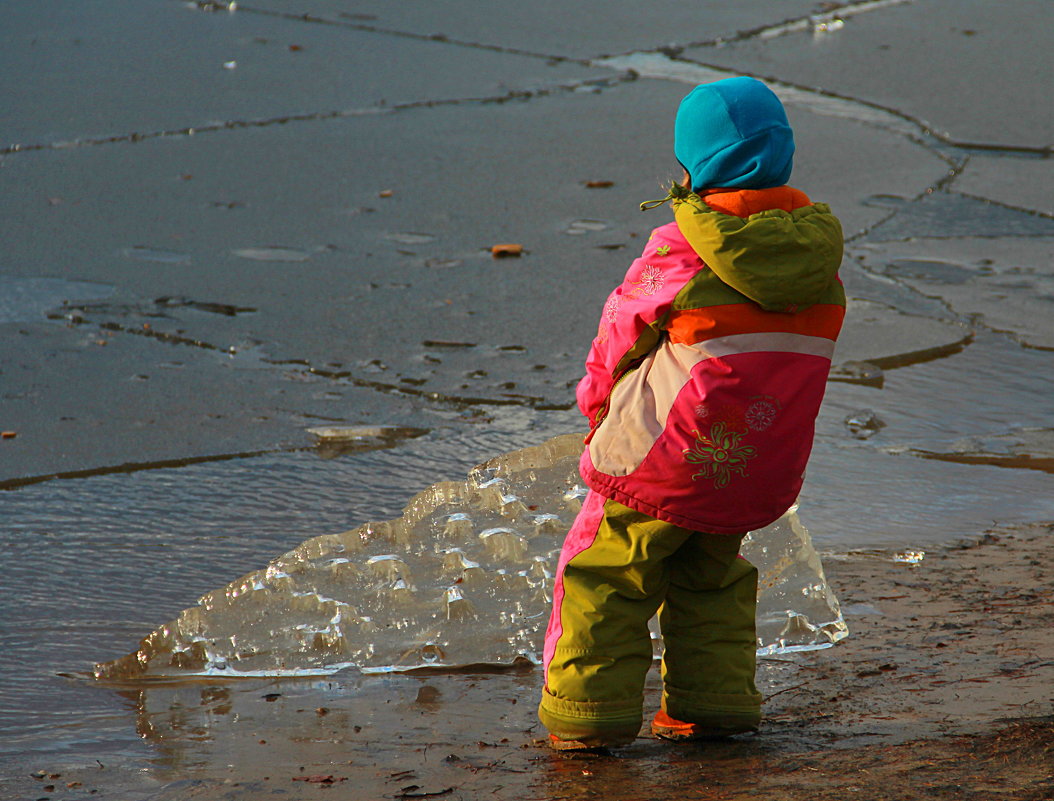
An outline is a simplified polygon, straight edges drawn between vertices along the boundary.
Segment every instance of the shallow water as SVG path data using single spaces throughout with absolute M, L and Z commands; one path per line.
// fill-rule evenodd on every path
M 318 534 L 342 532 L 365 520 L 396 517 L 411 495 L 442 477 L 457 480 L 474 464 L 514 446 L 528 446 L 580 428 L 576 414 L 501 408 L 483 426 L 440 430 L 384 450 L 351 452 L 333 459 L 311 449 L 167 468 L 43 482 L 0 494 L 5 509 L 0 542 L 6 553 L 4 585 L 20 602 L 7 601 L 0 666 L 0 748 L 9 756 L 39 752 L 138 752 L 140 745 L 130 728 L 124 699 L 78 679 L 61 678 L 133 650 L 141 637 L 200 597 Z M 818 428 L 816 448 L 802 500 L 802 519 L 822 551 L 880 548 L 889 556 L 909 548 L 923 552 L 951 539 L 978 535 L 994 522 L 1054 518 L 1047 472 L 920 459 L 913 451 L 953 452 L 968 435 L 1000 435 L 1027 423 L 1054 426 L 1050 409 L 1037 409 L 1033 399 L 1044 397 L 1050 353 L 1023 347 L 1007 336 L 981 333 L 963 352 L 933 362 L 886 371 L 883 389 L 832 382 Z M 867 439 L 857 439 L 844 421 L 864 408 L 872 411 L 887 424 Z M 948 387 L 985 403 L 956 403 L 954 414 L 934 414 L 935 398 L 948 396 Z
M 4 584 L 8 591 L 0 666 L 0 752 L 12 758 L 33 753 L 141 753 L 142 744 L 129 725 L 129 701 L 78 678 L 63 678 L 134 650 L 140 638 L 209 592 L 315 536 L 348 530 L 363 521 L 395 518 L 412 495 L 439 479 L 460 480 L 471 466 L 497 454 L 581 429 L 577 413 L 510 408 L 492 410 L 476 424 L 461 416 L 421 437 L 384 443 L 385 449 L 340 451 L 306 448 L 239 458 L 45 481 L 1 493 L 0 547 L 5 548 Z M 802 519 L 821 551 L 839 553 L 854 549 L 882 549 L 889 557 L 908 550 L 922 552 L 950 540 L 980 535 L 992 523 L 1054 518 L 1049 472 L 1024 468 L 938 460 L 922 455 L 959 454 L 971 448 L 993 451 L 1009 440 L 1034 459 L 1050 458 L 1048 439 L 1015 435 L 1023 429 L 1054 429 L 1054 410 L 1046 403 L 1051 352 L 1022 345 L 1014 336 L 978 328 L 968 345 L 939 359 L 882 371 L 882 387 L 832 381 L 818 425 L 816 445 L 802 500 Z M 846 420 L 879 420 L 865 439 Z
M 444 431 L 403 443 L 399 448 L 352 453 L 336 459 L 313 449 L 250 458 L 48 481 L 1 493 L 0 548 L 4 549 L 4 615 L 0 661 L 0 754 L 76 749 L 89 742 L 131 743 L 117 699 L 80 679 L 64 679 L 58 674 L 90 671 L 92 662 L 109 660 L 134 649 L 141 637 L 201 596 L 316 535 L 346 530 L 365 520 L 397 517 L 410 496 L 441 477 L 462 478 L 469 468 L 500 449 L 498 443 L 529 445 L 577 425 L 573 418 L 522 414 L 512 409 L 494 424 L 458 434 Z
M 247 459 L 44 482 L 4 494 L 6 516 L 0 537 L 8 555 L 5 583 L 20 590 L 20 605 L 8 612 L 2 663 L 4 698 L 0 724 L 0 753 L 11 755 L 47 750 L 75 751 L 104 737 L 111 748 L 130 748 L 133 741 L 121 727 L 121 702 L 85 680 L 92 662 L 103 662 L 135 649 L 138 640 L 161 621 L 175 617 L 191 600 L 232 580 L 231 566 L 257 567 L 319 532 L 336 533 L 358 520 L 395 517 L 408 498 L 399 492 L 426 476 L 435 477 L 465 455 L 494 442 L 537 442 L 545 428 L 578 422 L 570 416 L 512 414 L 473 437 L 420 437 L 390 450 L 364 451 L 324 460 L 317 451 L 270 454 Z M 520 645 L 484 654 L 455 655 L 471 641 L 447 633 L 439 635 L 455 662 L 505 661 L 534 646 L 535 626 Z M 559 546 L 560 531 L 544 525 L 548 551 Z M 345 497 L 333 488 L 359 484 L 357 497 Z M 787 614 L 781 612 L 783 622 L 773 620 L 775 634 L 787 624 Z M 499 564 L 510 560 L 508 554 L 493 553 Z M 776 584 L 778 571 L 765 579 Z M 504 600 L 516 604 L 514 592 Z
M 350 668 L 372 673 L 487 665 L 539 664 L 562 539 L 588 494 L 577 472 L 583 436 L 574 432 L 494 459 L 473 469 L 465 482 L 438 482 L 412 498 L 399 519 L 366 523 L 352 530 L 313 537 L 267 565 L 203 596 L 198 603 L 145 637 L 135 653 L 94 666 L 95 677 L 119 684 L 142 681 L 326 675 Z M 828 648 L 846 636 L 847 630 L 810 538 L 792 507 L 780 520 L 745 537 L 742 552 L 759 570 L 757 646 L 761 654 Z

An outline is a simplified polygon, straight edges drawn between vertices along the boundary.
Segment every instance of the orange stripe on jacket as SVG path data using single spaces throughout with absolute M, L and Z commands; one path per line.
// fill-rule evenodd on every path
M 788 212 L 811 204 L 810 200 L 804 192 L 789 186 L 782 186 L 757 190 L 726 190 L 718 189 L 705 193 L 702 198 L 708 206 L 718 212 L 744 218 L 766 210 L 779 209 Z
M 672 311 L 667 327 L 670 341 L 689 345 L 710 339 L 748 333 L 776 332 L 808 335 L 836 340 L 841 327 L 845 310 L 843 306 L 835 304 L 818 304 L 795 314 L 767 312 L 752 303 L 741 303 Z

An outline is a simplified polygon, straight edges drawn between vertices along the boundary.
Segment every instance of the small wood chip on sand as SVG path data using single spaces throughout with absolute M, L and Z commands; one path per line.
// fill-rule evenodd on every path
M 520 257 L 523 252 L 523 245 L 509 243 L 507 244 L 499 244 L 492 246 L 491 251 L 493 258 L 499 258 Z

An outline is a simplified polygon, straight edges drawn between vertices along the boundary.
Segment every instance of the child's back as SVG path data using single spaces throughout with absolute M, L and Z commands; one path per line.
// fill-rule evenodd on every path
M 742 535 L 776 520 L 797 499 L 846 301 L 837 274 L 842 254 L 841 226 L 828 207 L 787 186 L 794 142 L 779 100 L 758 80 L 735 78 L 698 87 L 683 100 L 675 125 L 675 152 L 685 169 L 688 186 L 671 188 L 676 220 L 655 230 L 644 251 L 609 297 L 576 396 L 592 426 L 580 470 L 591 491 L 563 547 L 545 651 L 546 686 L 539 713 L 558 745 L 609 745 L 631 740 L 640 726 L 642 686 L 652 656 L 647 621 L 659 610 L 665 645 L 663 707 L 652 728 L 660 736 L 678 737 L 752 730 L 760 718 L 760 699 L 754 686 L 756 570 L 737 554 Z
M 610 295 L 578 394 L 579 407 L 595 424 L 580 466 L 587 484 L 601 494 L 671 523 L 701 531 L 738 534 L 767 525 L 782 515 L 797 498 L 813 439 L 813 423 L 821 401 L 845 305 L 844 292 L 835 277 L 842 254 L 840 225 L 825 204 L 812 204 L 803 193 L 785 186 L 771 189 L 723 191 L 676 201 L 676 220 L 655 230 L 641 258 L 632 264 L 623 284 Z

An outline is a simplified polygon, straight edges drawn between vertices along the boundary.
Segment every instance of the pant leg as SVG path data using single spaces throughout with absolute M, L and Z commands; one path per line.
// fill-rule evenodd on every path
M 566 739 L 632 739 L 641 728 L 644 679 L 654 657 L 648 623 L 661 605 L 668 584 L 666 560 L 693 532 L 655 519 L 591 492 L 566 539 L 558 570 L 544 659 L 545 685 L 539 711 L 540 720 L 553 734 Z
M 755 687 L 757 569 L 738 555 L 741 537 L 716 534 L 695 533 L 670 560 L 670 580 L 660 618 L 665 648 L 663 663 L 664 691 L 662 705 L 667 714 L 679 720 L 711 726 L 718 730 L 747 731 L 755 729 L 760 721 L 760 695 Z

